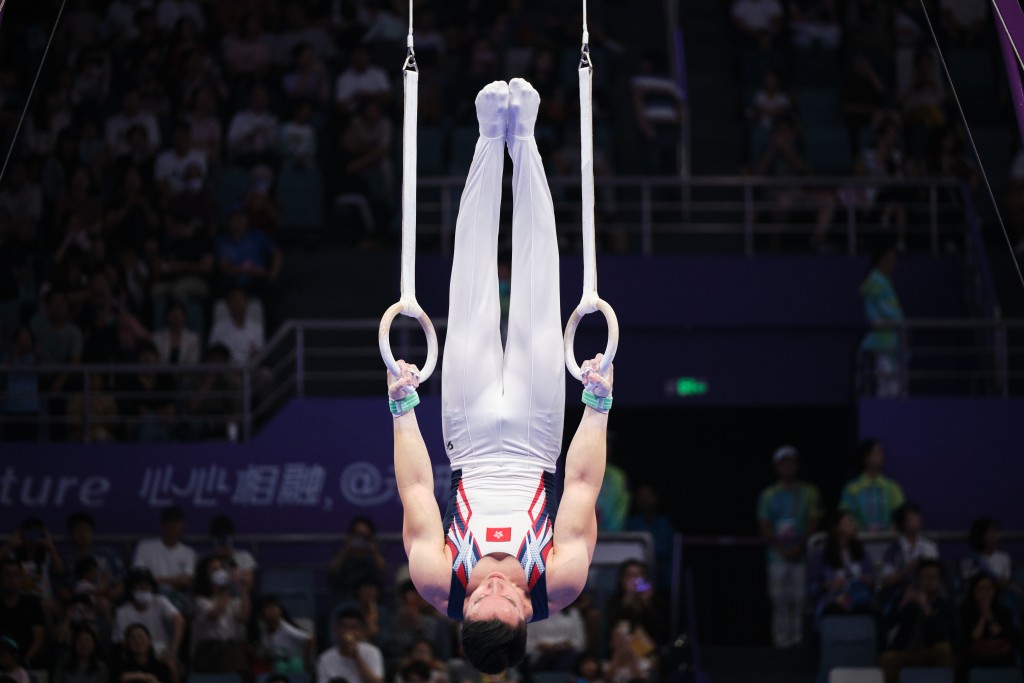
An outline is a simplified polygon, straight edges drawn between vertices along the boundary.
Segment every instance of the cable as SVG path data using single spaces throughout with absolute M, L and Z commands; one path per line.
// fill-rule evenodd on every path
M 951 91 L 980 170 L 985 185 L 991 200 L 1011 258 L 1022 286 L 1024 288 L 1024 273 L 1014 251 L 1013 244 L 1003 219 L 990 182 L 967 119 L 953 80 L 945 59 L 928 11 L 925 0 L 919 0 L 941 64 L 947 80 L 951 86 Z
M 3 165 L 0 169 L 0 183 L 2 181 L 13 153 L 21 129 L 35 90 L 43 67 L 65 7 L 67 0 L 62 0 L 61 5 L 52 30 L 27 98 Z

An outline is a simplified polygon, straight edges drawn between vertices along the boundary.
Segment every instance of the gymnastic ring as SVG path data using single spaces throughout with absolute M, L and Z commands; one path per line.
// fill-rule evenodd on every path
M 604 315 L 608 328 L 608 341 L 604 353 L 601 366 L 597 371 L 601 376 L 605 376 L 613 361 L 617 350 L 619 338 L 619 328 L 616 314 L 610 305 L 600 298 L 596 298 L 593 303 L 594 307 Z M 570 374 L 579 381 L 582 376 L 582 372 L 574 357 L 574 337 L 579 323 L 589 311 L 583 313 L 577 308 L 572 314 L 566 326 L 564 336 L 565 364 Z
M 420 370 L 420 382 L 424 381 L 430 377 L 436 366 L 438 354 L 438 341 L 435 329 L 426 313 L 413 300 L 411 307 L 406 301 L 399 301 L 388 308 L 381 320 L 378 336 L 380 353 L 388 370 L 397 378 L 401 377 L 401 373 L 390 347 L 390 329 L 395 318 L 400 314 L 415 318 L 419 323 L 425 334 L 427 342 L 427 358 L 425 364 Z

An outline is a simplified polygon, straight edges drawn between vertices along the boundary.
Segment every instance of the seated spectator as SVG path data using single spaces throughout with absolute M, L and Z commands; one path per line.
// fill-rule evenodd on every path
M 97 569 L 97 577 L 94 583 L 95 592 L 113 603 L 118 601 L 125 593 L 125 568 L 119 553 L 106 546 L 94 545 L 94 537 L 96 529 L 96 521 L 89 512 L 80 511 L 72 514 L 67 518 L 66 527 L 72 551 L 64 557 L 65 567 L 74 567 L 77 561 L 88 559 L 95 560 Z M 74 587 L 72 582 L 66 579 L 64 585 L 74 593 Z M 68 597 L 66 591 L 63 596 Z
M 366 101 L 360 105 L 350 120 L 341 138 L 341 151 L 343 162 L 343 190 L 364 194 L 369 198 L 375 210 L 377 224 L 381 223 L 385 209 L 390 206 L 394 182 L 394 172 L 392 160 L 393 126 L 384 114 L 380 104 L 375 101 Z
M 954 45 L 968 47 L 982 45 L 988 20 L 989 3 L 984 0 L 940 0 L 940 7 L 943 13 L 945 33 Z
M 4 441 L 33 440 L 38 439 L 38 428 L 32 423 L 40 411 L 41 404 L 39 375 L 30 369 L 39 364 L 38 346 L 31 328 L 23 324 L 14 334 L 14 342 L 8 353 L 4 355 L 4 363 L 26 369 L 5 373 L 2 405 L 2 413 L 5 417 L 25 420 L 25 423 L 5 424 L 0 432 Z
M 352 52 L 349 66 L 339 74 L 335 87 L 335 100 L 338 105 L 349 112 L 353 112 L 366 102 L 371 101 L 381 104 L 387 104 L 391 98 L 391 84 L 385 71 L 380 67 L 370 63 L 369 54 L 365 48 L 357 46 Z
M 1024 590 L 1012 581 L 1013 573 L 1012 560 L 1008 553 L 999 549 L 1001 534 L 1000 526 L 994 518 L 985 516 L 973 521 L 969 534 L 970 554 L 961 562 L 961 576 L 964 581 L 969 581 L 979 574 L 991 576 L 995 581 L 998 589 L 1019 597 L 1024 597 Z
M 570 606 L 559 612 L 551 614 L 547 619 L 527 624 L 528 637 L 526 653 L 531 671 L 540 672 L 545 671 L 570 672 L 580 654 L 585 648 L 585 633 L 583 617 L 577 608 Z
M 276 158 L 280 136 L 278 118 L 269 110 L 269 95 L 265 86 L 256 84 L 250 91 L 248 108 L 238 111 L 230 121 L 227 136 L 227 145 L 229 156 L 242 164 L 249 164 L 271 162 Z
M 290 100 L 307 102 L 319 105 L 326 104 L 330 93 L 330 86 L 327 68 L 323 61 L 319 59 L 311 46 L 305 43 L 299 43 L 293 48 L 292 57 L 292 68 L 283 76 L 282 85 L 284 92 Z
M 228 34 L 223 41 L 223 52 L 224 62 L 228 72 L 235 76 L 261 77 L 266 71 L 272 60 L 272 47 L 271 38 L 263 30 L 262 20 L 259 14 L 254 12 L 243 16 L 239 23 L 239 30 L 237 34 Z
M 363 578 L 357 582 L 354 588 L 352 599 L 343 602 L 334 612 L 338 613 L 346 609 L 356 609 L 362 614 L 364 625 L 363 633 L 366 641 L 378 646 L 388 640 L 387 629 L 391 621 L 388 609 L 383 606 L 380 596 L 380 585 L 376 580 L 369 578 Z
M 22 592 L 24 572 L 19 561 L 4 553 L 0 558 L 0 634 L 5 634 L 5 638 L 12 641 L 20 660 L 31 666 L 41 664 L 40 657 L 45 642 L 47 621 L 39 598 Z
M 202 222 L 176 210 L 169 216 L 165 235 L 160 246 L 160 251 L 154 260 L 152 267 L 158 280 L 151 291 L 153 299 L 172 298 L 181 302 L 202 301 L 209 295 L 209 279 L 214 263 L 213 248 L 208 230 Z
M 804 48 L 819 46 L 830 49 L 838 49 L 842 35 L 836 0 L 789 0 L 789 22 L 794 45 Z
M 131 433 L 135 439 L 145 442 L 167 441 L 171 439 L 173 432 L 173 419 L 177 412 L 175 400 L 176 385 L 173 377 L 169 373 L 152 371 L 151 367 L 157 364 L 159 359 L 156 347 L 150 341 L 140 345 L 137 357 L 138 372 L 127 376 L 124 382 L 124 396 L 120 412 L 127 416 L 134 418 Z
M 151 155 L 160 147 L 161 140 L 158 120 L 154 112 L 142 110 L 138 90 L 129 90 L 122 95 L 120 111 L 108 118 L 105 124 L 105 139 L 109 152 L 116 157 L 131 155 L 133 146 L 129 139 L 129 131 L 140 127 L 144 136 L 146 152 Z
M 307 16 L 307 6 L 300 3 L 288 3 L 284 8 L 284 29 L 276 35 L 276 62 L 283 66 L 293 57 L 296 47 L 303 44 L 311 47 L 317 58 L 326 62 L 332 61 L 336 55 L 336 37 L 325 27 L 320 15 L 312 19 Z M 417 49 L 419 41 L 419 26 L 417 26 Z M 365 41 L 365 34 L 360 38 Z M 345 45 L 344 41 L 340 44 Z
M 160 537 L 140 541 L 135 551 L 131 567 L 147 569 L 151 573 L 159 589 L 172 595 L 177 594 L 181 596 L 191 590 L 193 574 L 196 562 L 196 552 L 182 541 L 185 525 L 184 511 L 179 506 L 170 506 L 162 510 L 160 516 Z M 184 604 L 186 600 L 179 600 Z
M 68 403 L 67 414 L 70 430 L 70 436 L 73 440 L 99 443 L 116 441 L 116 423 L 118 415 L 117 400 L 108 391 L 108 378 L 104 373 L 93 372 L 89 376 L 89 384 L 88 405 L 86 405 L 84 392 L 76 394 Z M 88 422 L 88 431 L 84 428 Z
M 882 471 L 885 463 L 885 454 L 881 442 L 876 439 L 867 439 L 858 444 L 858 458 L 864 467 L 861 475 L 847 483 L 843 490 L 840 504 L 840 508 L 848 513 L 858 529 L 869 531 L 881 531 L 887 529 L 897 508 L 904 503 L 904 494 L 899 484 L 883 475 Z
M 395 683 L 436 683 L 443 683 L 448 680 L 447 676 L 430 670 L 429 666 L 422 662 L 416 661 L 412 661 L 402 665 L 398 670 L 394 679 Z
M 157 331 L 152 336 L 153 343 L 157 350 L 159 362 L 165 364 L 172 364 L 191 365 L 198 364 L 200 360 L 200 341 L 197 335 L 185 327 L 186 313 L 184 304 L 179 299 L 172 299 L 165 311 L 165 328 Z
M 160 223 L 158 214 L 144 187 L 143 178 L 139 168 L 130 165 L 124 171 L 121 190 L 116 200 L 112 203 L 104 218 L 105 231 L 114 243 L 141 248 L 147 241 L 156 237 Z
M 581 654 L 578 658 L 573 669 L 572 675 L 569 679 L 570 683 L 606 683 L 602 675 L 601 661 L 593 652 L 588 651 Z
M 616 628 L 624 621 L 629 628 L 627 633 L 637 637 L 641 632 L 656 642 L 661 642 L 667 635 L 667 626 L 663 610 L 664 604 L 655 593 L 655 589 L 649 579 L 645 565 L 638 560 L 627 560 L 620 565 L 615 592 L 609 600 L 605 613 L 607 624 Z
M 233 418 L 240 419 L 242 382 L 238 372 L 221 372 L 207 371 L 200 375 L 193 375 L 186 379 L 189 399 L 190 434 L 195 438 L 208 437 L 230 438 L 237 441 L 238 436 L 238 423 Z M 222 344 L 214 344 L 207 349 L 205 363 L 212 366 L 222 366 L 231 362 L 230 350 Z
M 13 683 L 30 683 L 30 678 L 22 663 L 21 649 L 17 642 L 8 636 L 0 634 L 0 676 L 7 681 L 13 681 Z
M 208 531 L 212 547 L 211 556 L 218 558 L 231 574 L 232 582 L 241 589 L 252 590 L 254 585 L 254 575 L 258 565 L 252 553 L 243 549 L 234 548 L 235 526 L 232 519 L 226 515 L 219 515 L 212 518 L 209 524 Z
M 644 170 L 649 174 L 674 175 L 679 174 L 679 156 L 681 140 L 681 126 L 686 117 L 684 97 L 677 82 L 670 78 L 664 54 L 649 51 L 641 59 L 639 73 L 630 79 L 630 86 L 632 91 L 634 116 L 643 138 L 644 152 Z
M 909 85 L 900 95 L 902 109 L 909 124 L 915 124 L 931 130 L 939 129 L 946 125 L 946 115 L 944 109 L 947 96 L 943 85 L 936 75 L 935 59 L 930 49 L 919 50 L 915 57 L 913 78 Z
M 399 585 L 396 608 L 387 625 L 386 653 L 392 661 L 407 656 L 419 641 L 426 640 L 432 644 L 441 640 L 441 631 L 447 627 L 446 623 L 433 614 L 433 610 L 419 594 L 411 580 L 405 580 Z
M 53 679 L 53 683 L 111 683 L 110 672 L 100 650 L 98 637 L 95 631 L 87 626 L 77 626 L 72 632 L 70 641 L 72 648 L 64 660 L 57 666 Z
M 900 671 L 906 667 L 933 667 L 952 668 L 954 663 L 952 647 L 955 625 L 955 616 L 952 602 L 944 593 L 942 564 L 935 560 L 923 560 L 917 567 L 916 584 L 907 588 L 894 615 L 884 625 L 884 630 L 887 634 L 886 645 L 880 659 L 880 664 L 885 673 L 886 683 L 898 683 Z
M 675 529 L 671 520 L 661 508 L 659 494 L 653 484 L 642 484 L 637 487 L 633 500 L 633 512 L 626 520 L 625 531 L 637 531 L 650 533 L 654 541 L 655 562 L 657 566 L 657 578 L 656 589 L 663 594 L 667 594 L 670 588 L 671 561 L 673 540 Z
M 971 580 L 961 609 L 960 628 L 962 639 L 962 667 L 965 672 L 976 667 L 1013 667 L 1017 662 L 1020 635 L 1012 613 L 1004 604 L 995 581 L 990 575 L 979 573 Z
M 250 226 L 246 207 L 239 205 L 233 207 L 227 219 L 227 231 L 216 240 L 214 247 L 215 260 L 228 283 L 233 286 L 240 286 L 255 290 L 259 293 L 268 289 L 269 285 L 277 279 L 282 265 L 283 255 L 280 249 L 262 230 Z
M 328 576 L 332 591 L 338 601 L 354 597 L 354 589 L 360 583 L 369 579 L 383 585 L 386 576 L 387 562 L 380 550 L 373 521 L 365 516 L 359 514 L 350 521 L 343 544 L 331 560 L 328 567 Z
M 118 640 L 124 643 L 119 660 L 114 667 L 112 680 L 118 683 L 176 683 L 177 677 L 175 673 L 177 665 L 176 660 L 164 660 L 158 655 L 146 624 L 142 622 L 134 622 L 127 626 Z M 173 661 L 173 670 L 168 661 Z
M 157 583 L 150 570 L 139 568 L 131 571 L 126 583 L 129 599 L 116 610 L 112 635 L 114 643 L 121 644 L 126 656 L 121 668 L 119 680 L 124 681 L 123 675 L 125 671 L 143 671 L 157 675 L 148 668 L 169 668 L 171 675 L 178 671 L 178 656 L 183 640 L 186 623 L 185 618 L 169 599 L 157 592 Z M 133 632 L 139 625 L 143 628 L 145 638 L 143 642 L 139 634 Z
M 273 188 L 274 172 L 269 166 L 262 164 L 251 169 L 249 176 L 249 186 L 242 203 L 247 214 L 249 230 L 260 231 L 269 236 L 276 234 L 280 223 L 281 211 L 274 198 Z
M 248 586 L 244 586 L 233 580 L 231 571 L 220 558 L 211 556 L 203 559 L 197 567 L 194 593 L 196 610 L 193 626 L 196 646 L 192 661 L 192 667 L 195 672 L 216 673 L 243 672 L 247 670 L 244 624 L 248 621 L 251 609 Z
M 295 105 L 293 115 L 282 127 L 282 161 L 286 167 L 297 168 L 312 168 L 316 166 L 317 141 L 316 131 L 311 122 L 312 107 L 308 102 L 300 102 Z
M 7 542 L 0 550 L 0 557 L 11 557 L 19 563 L 22 569 L 20 593 L 38 598 L 47 614 L 54 615 L 60 611 L 54 588 L 55 582 L 66 573 L 66 569 L 49 531 L 42 520 L 37 517 L 28 517 L 23 520 Z
M 766 49 L 772 47 L 781 30 L 784 16 L 783 5 L 777 0 L 733 0 L 730 12 L 734 27 L 743 39 L 748 43 Z
M 834 518 L 828 529 L 828 537 L 821 557 L 816 558 L 816 567 L 812 572 L 811 593 L 818 596 L 816 614 L 819 619 L 824 615 L 835 614 L 864 613 L 871 611 L 875 583 L 873 565 L 857 535 L 857 528 L 851 513 L 842 509 Z
M 316 669 L 316 683 L 328 683 L 339 678 L 351 683 L 382 683 L 384 674 L 383 658 L 380 649 L 364 640 L 365 624 L 362 614 L 357 610 L 343 610 L 336 616 L 334 624 L 334 633 L 336 645 L 323 652 L 317 660 Z
M 433 641 L 427 638 L 421 638 L 414 641 L 408 650 L 406 658 L 399 665 L 395 683 L 427 683 L 446 683 L 450 680 L 448 666 L 437 658 Z
M 646 633 L 630 632 L 627 624 L 619 624 L 614 627 L 611 639 L 611 655 L 609 660 L 605 662 L 603 680 L 609 683 L 632 683 L 638 681 L 650 681 L 656 672 L 656 663 L 655 659 L 656 645 Z
M 66 648 L 73 648 L 73 632 L 76 628 L 85 627 L 93 631 L 105 646 L 109 644 L 114 612 L 112 603 L 104 594 L 100 583 L 102 579 L 96 559 L 91 557 L 76 559 L 70 578 L 73 582 L 71 598 L 64 601 L 63 619 L 55 623 L 52 635 L 56 641 Z
M 922 524 L 920 506 L 907 501 L 893 512 L 893 526 L 899 535 L 885 551 L 880 572 L 880 584 L 888 601 L 900 601 L 903 592 L 911 583 L 917 572 L 917 568 L 922 561 L 939 559 L 938 546 L 933 542 L 921 536 Z
M 262 323 L 251 316 L 248 297 L 244 289 L 236 286 L 229 291 L 227 298 L 228 317 L 215 323 L 210 335 L 209 346 L 222 345 L 230 352 L 231 362 L 237 365 L 245 365 L 256 359 L 263 348 L 265 341 Z
M 179 122 L 174 128 L 172 148 L 163 151 L 157 156 L 154 169 L 154 178 L 164 198 L 165 206 L 172 197 L 185 191 L 187 187 L 197 184 L 201 187 L 207 173 L 207 159 L 204 153 L 193 146 L 191 138 L 191 128 L 187 122 Z M 194 166 L 200 170 L 200 176 L 186 180 L 186 170 Z
M 271 596 L 262 599 L 256 613 L 256 625 L 255 632 L 251 638 L 258 658 L 273 670 L 285 672 L 292 671 L 300 672 L 305 671 L 312 665 L 315 648 L 314 636 L 300 628 L 288 618 L 278 598 Z
M 781 86 L 781 79 L 776 69 L 768 68 L 763 72 L 761 88 L 754 93 L 752 116 L 756 123 L 764 129 L 769 131 L 773 129 L 777 120 L 792 113 L 793 105 L 789 96 Z
M 209 87 L 202 87 L 194 94 L 191 110 L 187 118 L 191 133 L 190 138 L 193 149 L 201 152 L 210 163 L 215 163 L 220 159 L 223 139 L 223 132 L 221 123 L 217 113 L 217 100 L 213 90 Z

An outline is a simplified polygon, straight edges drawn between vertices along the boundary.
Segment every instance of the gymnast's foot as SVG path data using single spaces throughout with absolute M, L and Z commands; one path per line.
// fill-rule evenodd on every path
M 540 97 L 536 90 L 525 79 L 515 78 L 509 83 L 509 106 L 508 129 L 509 136 L 524 138 L 533 136 L 540 102 Z
M 508 123 L 509 95 L 509 85 L 503 81 L 495 81 L 484 87 L 477 96 L 475 102 L 479 124 L 480 136 L 491 139 L 504 138 Z

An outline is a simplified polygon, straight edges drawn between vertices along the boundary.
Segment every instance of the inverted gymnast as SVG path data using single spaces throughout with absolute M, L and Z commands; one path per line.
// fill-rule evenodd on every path
M 480 671 L 495 675 L 523 660 L 528 622 L 540 620 L 572 603 L 585 586 L 596 539 L 595 505 L 605 471 L 607 414 L 612 402 L 612 368 L 600 376 L 602 354 L 582 365 L 585 412 L 567 453 L 561 506 L 555 498 L 554 479 L 562 439 L 564 412 L 563 350 L 559 306 L 559 263 L 553 204 L 533 132 L 541 98 L 525 79 L 487 85 L 475 99 L 480 131 L 457 219 L 442 390 L 443 435 L 452 470 L 451 494 L 443 522 L 435 500 L 432 467 L 415 417 L 419 372 L 415 365 L 397 361 L 402 376 L 388 375 L 394 430 L 396 480 L 404 509 L 403 537 L 412 579 L 421 595 L 440 611 L 462 622 L 462 645 L 468 660 Z M 506 143 L 513 162 L 513 223 L 512 286 L 506 349 L 501 345 L 497 258 L 504 150 Z

